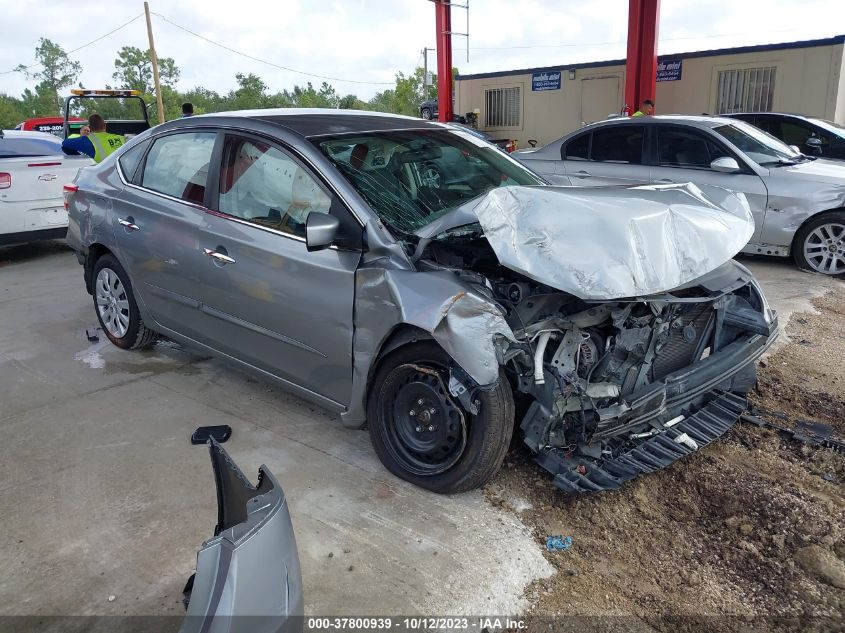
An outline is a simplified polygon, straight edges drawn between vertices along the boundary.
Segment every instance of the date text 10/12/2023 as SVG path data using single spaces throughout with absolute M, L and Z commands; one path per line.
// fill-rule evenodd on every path
M 343 630 L 352 631 L 377 630 L 421 631 L 438 630 L 475 630 L 479 631 L 516 630 L 523 630 L 527 628 L 527 624 L 522 619 L 514 617 L 490 616 L 466 617 L 468 616 L 446 617 L 413 616 L 396 618 L 390 617 L 307 617 L 305 630 L 310 632 Z

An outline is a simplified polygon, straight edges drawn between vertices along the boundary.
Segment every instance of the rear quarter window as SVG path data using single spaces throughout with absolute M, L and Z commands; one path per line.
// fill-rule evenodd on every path
M 151 141 L 147 140 L 138 144 L 122 153 L 118 160 L 122 173 L 128 182 L 134 182 L 135 173 L 140 162 L 145 152 Z
M 13 138 L 5 137 L 0 140 L 0 159 L 5 158 L 33 157 L 62 155 L 61 142 L 59 139 Z

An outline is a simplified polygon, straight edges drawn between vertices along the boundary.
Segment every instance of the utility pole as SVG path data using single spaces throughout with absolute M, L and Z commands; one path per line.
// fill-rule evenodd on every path
M 428 58 L 427 54 L 430 50 L 432 51 L 436 49 L 426 48 L 428 47 L 422 49 L 422 53 L 424 61 L 424 75 L 423 82 L 424 94 L 426 89 L 432 86 L 430 79 L 428 68 Z
M 145 0 L 144 4 L 150 51 L 157 105 L 158 117 L 159 123 L 165 123 L 163 101 L 161 91 L 157 57 L 155 48 L 150 15 L 149 4 Z

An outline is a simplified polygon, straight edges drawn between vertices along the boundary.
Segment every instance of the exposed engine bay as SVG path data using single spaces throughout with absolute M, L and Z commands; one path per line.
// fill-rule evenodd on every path
M 536 453 L 538 462 L 554 474 L 557 486 L 570 491 L 613 489 L 639 473 L 661 468 L 723 434 L 745 408 L 744 394 L 756 383 L 755 360 L 777 327 L 762 293 L 745 269 L 731 262 L 686 286 L 660 295 L 605 301 L 586 301 L 538 283 L 501 265 L 477 224 L 439 236 L 417 251 L 419 270 L 450 270 L 485 294 L 501 309 L 515 339 L 497 338 L 497 356 L 523 406 L 524 413 L 518 421 L 529 449 Z M 473 405 L 471 379 L 455 366 L 449 388 L 471 412 Z M 752 344 L 759 352 L 749 353 Z

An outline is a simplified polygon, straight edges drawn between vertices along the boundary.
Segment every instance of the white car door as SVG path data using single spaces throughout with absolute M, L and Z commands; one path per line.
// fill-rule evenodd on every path
M 691 182 L 695 184 L 713 185 L 746 194 L 755 222 L 755 232 L 751 239 L 751 243 L 759 241 L 765 217 L 768 195 L 767 189 L 762 179 L 745 165 L 744 161 L 737 156 L 715 138 L 698 129 L 676 125 L 657 125 L 657 165 L 652 168 L 653 183 L 660 184 Z M 722 157 L 734 158 L 743 169 L 739 172 L 725 173 L 712 170 L 710 165 L 713 160 Z

